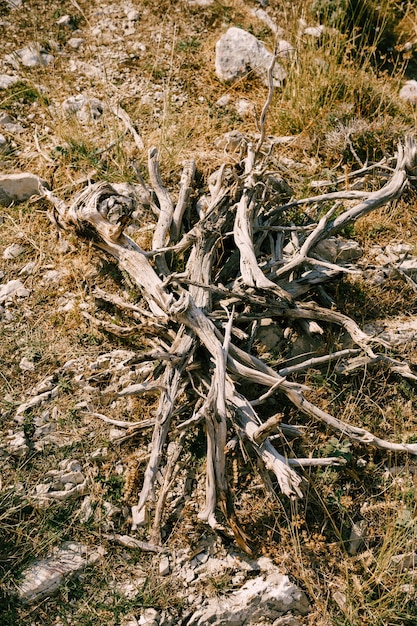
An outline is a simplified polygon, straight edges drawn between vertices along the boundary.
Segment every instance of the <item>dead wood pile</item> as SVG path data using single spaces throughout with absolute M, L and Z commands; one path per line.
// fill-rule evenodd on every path
M 137 505 L 132 510 L 134 526 L 140 522 L 146 509 L 153 511 L 152 541 L 159 542 L 164 506 L 187 433 L 203 422 L 207 439 L 206 482 L 206 505 L 198 516 L 213 528 L 231 527 L 240 546 L 250 549 L 236 518 L 226 466 L 226 452 L 239 442 L 256 456 L 266 483 L 271 484 L 269 476 L 274 475 L 281 491 L 290 498 L 302 496 L 301 466 L 342 463 L 340 458 L 289 458 L 286 439 L 303 433 L 297 426 L 283 423 L 279 407 L 284 397 L 302 413 L 359 443 L 417 455 L 417 444 L 384 441 L 358 425 L 346 423 L 308 401 L 308 389 L 297 381 L 297 375 L 310 367 L 320 367 L 335 361 L 347 368 L 360 356 L 362 364 L 381 363 L 415 380 L 408 365 L 390 356 L 389 346 L 364 332 L 352 319 L 327 304 L 323 284 L 339 279 L 353 268 L 323 260 L 317 252 L 318 244 L 337 235 L 360 217 L 402 195 L 415 171 L 417 148 L 414 138 L 406 138 L 393 159 L 364 170 L 388 174 L 388 180 L 376 191 L 341 190 L 280 204 L 279 182 L 269 170 L 267 143 L 262 136 L 257 145 L 246 144 L 244 158 L 233 167 L 224 165 L 209 178 L 209 193 L 199 198 L 193 188 L 195 165 L 191 160 L 184 167 L 176 204 L 160 178 L 157 149 L 150 149 L 148 162 L 149 184 L 143 183 L 149 206 L 156 218 L 151 249 L 143 250 L 125 231 L 135 207 L 132 200 L 104 181 L 87 186 L 69 206 L 47 190 L 42 191 L 54 206 L 54 219 L 61 228 L 70 230 L 112 256 L 140 291 L 140 301 L 134 304 L 114 295 L 100 293 L 133 317 L 135 330 L 148 340 L 149 350 L 139 358 L 158 367 L 158 375 L 139 380 L 129 394 L 159 390 L 159 405 L 153 420 L 152 447 Z M 320 332 L 323 326 L 339 326 L 351 338 L 351 348 L 303 360 L 292 366 L 272 367 L 252 352 L 253 338 L 262 318 L 269 318 L 282 328 L 296 324 L 307 333 Z M 278 410 L 267 418 L 261 418 L 259 407 L 273 396 Z M 289 211 L 295 207 L 305 214 L 297 224 L 289 222 Z M 170 457 L 166 457 L 167 441 L 176 443 Z M 160 486 L 155 479 L 162 467 L 164 479 Z M 116 333 L 114 325 L 101 322 L 105 329 Z

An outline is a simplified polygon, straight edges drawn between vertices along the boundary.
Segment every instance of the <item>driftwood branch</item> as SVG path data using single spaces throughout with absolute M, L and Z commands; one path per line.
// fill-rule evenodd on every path
M 148 159 L 150 192 L 157 198 L 152 250 L 144 250 L 124 232 L 134 210 L 131 199 L 120 196 L 110 184 L 102 182 L 86 187 L 69 206 L 46 189 L 42 191 L 55 208 L 53 218 L 62 229 L 71 230 L 112 256 L 138 289 L 141 303 L 127 303 L 119 297 L 96 289 L 96 297 L 116 307 L 135 323 L 120 327 L 88 315 L 105 330 L 126 335 L 144 330 L 151 349 L 138 354 L 138 361 L 159 360 L 158 376 L 115 391 L 117 397 L 149 392 L 160 394 L 155 416 L 145 426 L 153 426 L 151 450 L 137 504 L 132 508 L 133 528 L 146 523 L 153 512 L 152 539 L 160 542 L 166 496 L 178 469 L 187 434 L 204 427 L 206 435 L 206 503 L 198 518 L 224 533 L 230 527 L 239 545 L 248 552 L 251 546 L 234 513 L 232 489 L 227 476 L 226 450 L 230 437 L 238 436 L 258 458 L 261 472 L 269 488 L 271 474 L 286 497 L 303 497 L 302 467 L 343 463 L 340 458 L 287 458 L 286 437 L 303 437 L 306 427 L 282 423 L 286 405 L 330 428 L 363 445 L 417 455 L 417 444 L 389 442 L 355 424 L 349 424 L 309 401 L 307 387 L 299 379 L 301 372 L 335 363 L 347 373 L 354 363 L 384 366 L 415 381 L 416 377 L 408 365 L 378 350 L 390 351 L 389 344 L 365 333 L 348 315 L 320 305 L 307 295 L 325 282 L 339 278 L 345 268 L 313 258 L 316 245 L 378 207 L 398 198 L 404 191 L 417 160 L 415 139 L 408 138 L 398 147 L 395 169 L 379 191 L 359 192 L 347 190 L 294 201 L 263 212 L 267 187 L 262 184 L 263 171 L 258 162 L 262 145 L 248 145 L 247 157 L 230 172 L 223 165 L 211 180 L 207 197 L 190 200 L 196 165 L 191 160 L 184 165 L 177 204 L 161 180 L 157 148 L 150 148 Z M 259 323 L 266 316 L 282 329 L 295 323 L 309 332 L 323 332 L 324 327 L 338 326 L 350 340 L 349 347 L 273 367 L 251 351 Z M 297 226 L 285 218 L 287 208 L 312 204 L 335 203 L 318 222 Z M 106 422 L 131 429 L 144 427 L 145 423 L 121 422 L 95 413 Z M 273 398 L 280 408 L 270 417 L 262 409 Z M 295 251 L 292 256 L 283 256 L 284 245 L 292 240 Z M 176 441 L 175 450 L 166 461 L 167 442 Z M 160 488 L 155 477 L 163 467 L 164 481 Z M 264 115 L 261 119 L 261 141 L 265 134 Z M 190 214 L 188 231 L 184 220 L 185 210 Z M 181 271 L 177 270 L 183 254 L 187 253 Z M 344 206 L 353 199 L 360 202 L 354 206 Z

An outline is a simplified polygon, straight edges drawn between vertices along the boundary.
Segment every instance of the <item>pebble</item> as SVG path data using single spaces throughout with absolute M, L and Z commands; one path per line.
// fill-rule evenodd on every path
M 28 453 L 29 449 L 24 432 L 23 431 L 19 431 L 15 433 L 11 433 L 4 438 L 4 444 L 6 449 L 12 456 L 21 457 L 25 456 Z
M 60 26 L 69 26 L 71 23 L 71 19 L 70 15 L 62 15 L 56 22 L 56 24 Z
M 235 107 L 237 112 L 239 116 L 243 117 L 254 114 L 255 110 L 254 104 L 250 101 L 246 99 L 242 98 L 238 100 L 237 100 L 235 104 Z
M 399 96 L 401 100 L 405 102 L 413 105 L 417 105 L 417 80 L 408 80 L 404 85 L 399 92 Z
M 67 45 L 68 45 L 75 50 L 77 50 L 83 45 L 85 40 L 83 38 L 73 37 L 67 41 Z
M 127 11 L 126 16 L 129 22 L 134 22 L 139 20 L 140 16 L 140 14 L 138 10 L 134 9 L 131 9 Z
M 54 56 L 46 52 L 43 48 L 39 48 L 36 44 L 31 44 L 23 48 L 15 51 L 12 54 L 6 55 L 5 60 L 17 70 L 21 64 L 25 67 L 32 68 L 43 66 L 47 66 L 54 61 Z
M 34 195 L 39 195 L 41 186 L 46 186 L 46 183 L 36 175 L 26 172 L 14 174 L 6 174 L 0 175 L 0 205 L 8 206 L 14 202 L 24 202 Z
M 159 574 L 162 576 L 167 576 L 169 575 L 171 571 L 169 558 L 167 556 L 163 556 L 160 561 L 159 566 Z
M 19 280 L 13 280 L 5 284 L 0 286 L 0 303 L 5 302 L 16 296 L 22 298 L 28 297 L 30 295 L 30 291 L 24 287 L 23 283 Z
M 25 249 L 22 245 L 15 243 L 13 243 L 6 248 L 3 253 L 3 259 L 8 260 L 12 260 L 20 256 L 25 250 Z
M 7 89 L 15 84 L 20 80 L 18 76 L 5 74 L 0 74 L 0 89 Z
M 35 371 L 35 363 L 31 360 L 25 357 L 23 357 L 20 362 L 19 364 L 19 368 L 23 371 Z

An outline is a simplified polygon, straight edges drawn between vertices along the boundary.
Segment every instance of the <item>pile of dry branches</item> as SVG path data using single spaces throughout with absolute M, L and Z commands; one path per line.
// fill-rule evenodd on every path
M 156 147 L 148 151 L 149 186 L 142 181 L 148 204 L 156 217 L 151 250 L 144 250 L 124 232 L 134 208 L 131 200 L 103 181 L 88 186 L 68 206 L 45 189 L 44 194 L 53 204 L 56 223 L 90 241 L 116 259 L 120 268 L 129 275 L 142 296 L 136 305 L 117 296 L 100 294 L 135 318 L 139 333 L 150 337 L 150 351 L 140 356 L 142 360 L 163 365 L 163 373 L 155 379 L 151 377 L 134 385 L 136 394 L 158 389 L 160 396 L 153 427 L 152 447 L 138 503 L 132 510 L 134 525 L 139 523 L 147 507 L 153 510 L 152 540 L 158 543 L 164 506 L 186 433 L 203 421 L 207 438 L 206 503 L 198 518 L 219 529 L 218 510 L 243 549 L 249 549 L 248 542 L 236 520 L 226 468 L 226 451 L 238 441 L 248 444 L 256 455 L 265 478 L 272 471 L 282 492 L 288 497 L 302 497 L 301 476 L 296 469 L 303 466 L 341 463 L 341 458 L 287 458 L 285 447 L 286 438 L 300 431 L 293 425 L 283 423 L 280 411 L 263 421 L 256 408 L 274 395 L 278 404 L 284 395 L 299 411 L 362 444 L 417 454 L 417 444 L 392 443 L 381 439 L 357 425 L 348 424 L 314 405 L 306 396 L 307 388 L 296 381 L 296 373 L 337 360 L 343 364 L 361 355 L 363 363 L 382 362 L 413 379 L 409 366 L 387 355 L 387 346 L 365 332 L 349 317 L 312 300 L 326 282 L 340 278 L 346 268 L 322 260 L 315 251 L 317 245 L 371 211 L 399 197 L 406 188 L 417 163 L 417 146 L 413 138 L 406 138 L 393 159 L 388 181 L 377 191 L 342 190 L 277 205 L 276 179 L 267 170 L 266 142 L 261 135 L 257 145 L 245 144 L 245 157 L 233 167 L 223 166 L 211 176 L 208 196 L 191 197 L 196 165 L 190 161 L 185 164 L 176 205 L 161 180 Z M 251 352 L 252 341 L 260 320 L 267 317 L 283 328 L 296 322 L 307 332 L 320 330 L 320 325 L 338 325 L 350 336 L 352 348 L 304 360 L 290 367 L 275 370 Z M 325 206 L 326 213 L 317 222 L 306 214 L 302 225 L 288 224 L 288 210 L 294 207 L 306 208 L 315 205 L 318 216 Z M 177 410 L 179 399 L 187 397 L 188 416 Z M 164 463 L 164 482 L 156 491 L 156 476 Z M 174 453 L 166 460 L 167 441 L 178 442 Z M 245 389 L 265 389 L 257 398 L 241 391 Z M 186 258 L 182 272 L 176 270 Z

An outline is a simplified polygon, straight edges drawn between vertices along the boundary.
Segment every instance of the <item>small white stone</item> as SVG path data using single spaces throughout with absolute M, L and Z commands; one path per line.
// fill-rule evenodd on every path
M 19 368 L 23 371 L 35 371 L 35 363 L 24 356 L 19 363 Z
M 269 86 L 268 72 L 273 56 L 262 43 L 250 33 L 242 29 L 235 27 L 231 27 L 227 31 L 216 43 L 216 52 L 215 67 L 218 78 L 223 81 L 235 81 L 248 72 L 248 68 L 260 77 L 265 85 Z M 285 70 L 276 62 L 273 71 L 273 79 L 275 86 L 281 86 L 286 76 Z
M 46 184 L 39 177 L 30 173 L 21 173 L 17 174 L 10 174 L 0 175 L 0 205 L 8 206 L 13 202 L 22 202 L 30 198 L 31 196 L 39 194 L 40 186 Z
M 192 569 L 188 569 L 186 572 L 185 577 L 185 581 L 186 583 L 190 583 L 196 579 L 196 575 L 194 571 Z
M 160 561 L 159 566 L 159 574 L 162 576 L 167 576 L 169 575 L 171 571 L 169 558 L 167 556 L 163 556 Z
M 230 102 L 231 98 L 230 94 L 225 94 L 219 98 L 216 102 L 216 106 L 220 107 L 224 107 L 228 105 Z
M 158 626 L 159 622 L 159 614 L 155 609 L 151 608 L 146 608 L 142 613 L 138 622 L 140 626 Z
M 138 21 L 140 17 L 140 13 L 138 10 L 134 9 L 131 9 L 127 11 L 126 16 L 129 22 L 133 22 Z
M 25 455 L 29 450 L 24 432 L 20 431 L 9 435 L 5 437 L 5 442 L 7 451 L 11 454 L 15 456 L 21 457 Z
M 60 26 L 69 26 L 71 22 L 71 18 L 70 15 L 62 15 L 56 22 L 56 24 Z
M 0 286 L 0 303 L 2 303 L 10 300 L 14 297 L 27 297 L 30 295 L 30 291 L 25 288 L 23 284 L 20 280 L 13 280 L 5 284 Z
M 36 262 L 35 261 L 31 261 L 28 263 L 20 270 L 19 275 L 19 276 L 24 275 L 32 275 L 34 270 L 36 266 Z
M 74 38 L 70 38 L 67 42 L 67 45 L 74 49 L 74 50 L 78 50 L 84 43 L 85 40 L 82 38 L 72 37 Z
M 0 74 L 0 89 L 7 89 L 15 84 L 20 80 L 18 76 L 5 74 Z
M 85 523 L 89 521 L 92 517 L 94 512 L 93 509 L 92 504 L 91 497 L 87 495 L 83 500 L 80 507 L 79 516 L 80 520 Z
M 16 258 L 22 254 L 25 250 L 25 248 L 19 244 L 15 243 L 13 243 L 4 250 L 3 255 L 3 259 L 7 260 L 11 260 Z
M 149 516 L 148 510 L 145 505 L 140 511 L 137 506 L 133 506 L 131 510 L 132 512 L 132 530 L 135 530 L 136 528 L 144 526 L 148 524 Z
M 105 459 L 108 455 L 108 449 L 107 447 L 103 447 L 97 449 L 91 453 L 90 458 L 95 461 L 101 461 Z
M 26 67 L 31 68 L 50 65 L 54 59 L 53 55 L 46 53 L 44 49 L 40 48 L 35 44 L 31 44 L 10 54 L 5 57 L 6 62 L 10 63 L 15 69 L 19 68 L 20 64 Z
M 243 117 L 254 114 L 255 110 L 253 103 L 247 99 L 241 98 L 235 103 L 235 107 L 237 112 L 239 116 Z
M 304 35 L 310 36 L 314 38 L 320 38 L 323 34 L 325 30 L 325 28 L 322 24 L 318 26 L 310 27 L 306 27 L 303 32 Z
M 401 89 L 399 93 L 400 99 L 408 103 L 413 105 L 417 105 L 417 80 L 408 80 Z

